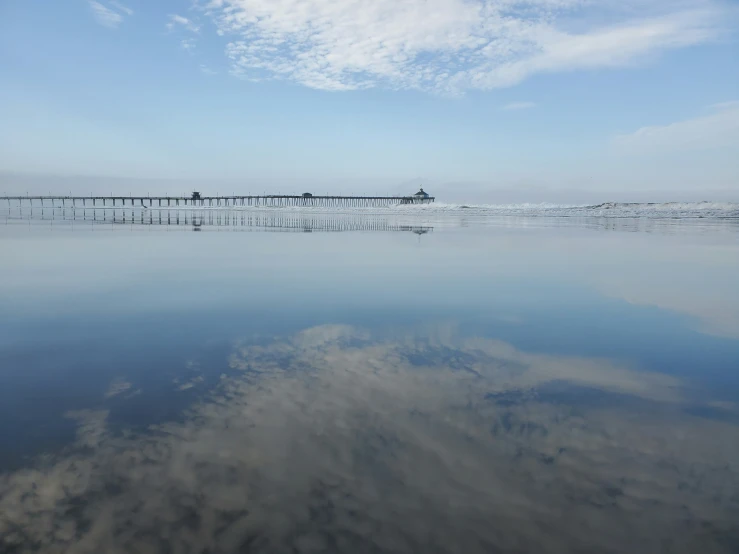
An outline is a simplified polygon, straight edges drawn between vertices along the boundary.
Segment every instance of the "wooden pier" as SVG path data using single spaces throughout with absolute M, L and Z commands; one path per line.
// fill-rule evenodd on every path
M 385 207 L 397 205 L 426 204 L 434 202 L 434 197 L 416 194 L 409 196 L 323 196 L 301 195 L 219 196 L 127 196 L 1 196 L 0 202 L 7 201 L 9 207 L 17 202 L 19 207 L 33 207 L 112 208 L 124 207 L 159 208 L 196 207 L 203 208 L 270 207 L 331 207 L 346 208 Z

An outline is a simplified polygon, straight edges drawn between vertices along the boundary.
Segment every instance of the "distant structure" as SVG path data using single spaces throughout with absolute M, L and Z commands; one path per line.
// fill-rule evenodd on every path
M 430 198 L 430 195 L 424 191 L 422 187 L 421 187 L 419 191 L 415 193 L 414 197 L 421 201 L 426 200 Z
M 196 191 L 193 191 L 191 196 L 191 200 L 195 201 L 197 200 L 201 200 L 201 193 Z

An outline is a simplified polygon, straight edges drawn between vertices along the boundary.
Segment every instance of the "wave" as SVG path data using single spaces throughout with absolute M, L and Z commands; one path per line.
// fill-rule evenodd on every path
M 471 215 L 503 215 L 569 217 L 613 217 L 626 218 L 630 217 L 661 218 L 739 218 L 739 203 L 729 202 L 707 202 L 630 203 L 607 202 L 599 204 L 552 204 L 548 203 L 494 204 L 454 204 L 438 203 L 408 206 L 398 206 L 390 209 L 395 211 L 410 212 L 441 213 L 447 212 Z

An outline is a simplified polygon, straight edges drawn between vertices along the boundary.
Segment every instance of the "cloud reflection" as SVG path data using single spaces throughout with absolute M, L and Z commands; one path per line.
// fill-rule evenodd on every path
M 105 394 L 105 398 L 110 398 L 119 395 L 128 391 L 132 387 L 131 383 L 123 379 L 116 379 L 112 381 L 106 393 Z
M 223 377 L 212 397 L 194 406 L 182 421 L 152 427 L 147 434 L 119 436 L 105 429 L 105 411 L 68 414 L 80 422 L 77 445 L 54 462 L 0 476 L 0 550 L 58 552 L 530 552 L 733 552 L 739 547 L 739 426 L 686 413 L 680 381 L 664 375 L 638 373 L 605 361 L 524 353 L 502 342 L 458 336 L 453 325 L 384 340 L 352 327 L 335 325 L 310 328 L 290 338 L 236 346 L 229 363 L 238 375 Z

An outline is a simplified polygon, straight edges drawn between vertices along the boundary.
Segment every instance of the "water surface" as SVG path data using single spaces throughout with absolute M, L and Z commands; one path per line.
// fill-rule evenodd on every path
M 482 213 L 392 210 L 361 214 L 264 210 L 13 210 L 0 217 L 0 552 L 735 552 L 739 550 L 739 228 L 736 218 L 513 217 Z

